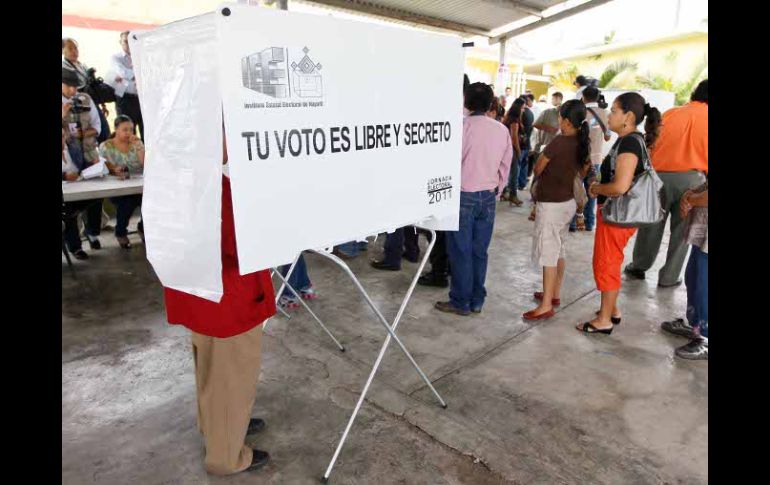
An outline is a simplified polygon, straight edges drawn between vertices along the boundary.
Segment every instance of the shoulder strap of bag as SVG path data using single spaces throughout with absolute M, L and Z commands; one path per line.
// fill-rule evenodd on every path
M 639 134 L 635 133 L 630 134 L 641 144 L 642 148 L 642 160 L 643 166 L 645 170 L 651 170 L 652 168 L 649 155 L 646 144 L 643 137 Z M 611 153 L 611 168 L 614 173 L 616 166 L 616 162 L 618 154 L 619 147 L 621 142 L 619 141 Z
M 596 120 L 597 122 L 600 126 L 602 130 L 603 134 L 607 133 L 607 129 L 605 125 L 597 114 L 592 108 L 588 107 L 587 110 L 590 111 L 593 116 Z

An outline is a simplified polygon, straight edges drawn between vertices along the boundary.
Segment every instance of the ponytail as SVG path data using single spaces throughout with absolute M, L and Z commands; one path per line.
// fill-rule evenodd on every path
M 660 134 L 662 118 L 660 111 L 656 108 L 652 107 L 647 103 L 644 104 L 644 114 L 646 119 L 645 124 L 645 141 L 648 148 L 652 148 Z
M 635 92 L 627 92 L 617 97 L 615 101 L 624 113 L 632 112 L 634 114 L 635 122 L 637 126 L 643 121 L 645 121 L 645 142 L 648 148 L 652 148 L 660 133 L 662 117 L 658 109 L 650 106 L 641 95 Z
M 578 143 L 577 156 L 578 169 L 582 170 L 590 156 L 590 139 L 589 135 L 590 131 L 588 120 L 586 118 L 579 126 L 577 132 Z
M 608 105 L 603 94 L 600 94 L 598 100 L 598 105 L 601 109 L 605 109 L 609 106 Z
M 590 141 L 589 136 L 590 128 L 586 116 L 586 108 L 583 102 L 576 100 L 570 100 L 559 107 L 559 115 L 570 123 L 577 131 L 576 135 L 578 140 L 576 164 L 577 163 L 579 169 L 583 169 L 590 155 Z

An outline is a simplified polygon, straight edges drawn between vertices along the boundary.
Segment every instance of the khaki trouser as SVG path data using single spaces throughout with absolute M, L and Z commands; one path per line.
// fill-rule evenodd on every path
M 658 255 L 664 234 L 666 223 L 670 214 L 670 235 L 665 264 L 659 271 L 658 282 L 664 285 L 671 285 L 679 281 L 689 248 L 684 238 L 687 219 L 682 219 L 679 214 L 679 206 L 682 195 L 688 190 L 696 187 L 707 181 L 703 172 L 691 171 L 685 172 L 657 172 L 664 184 L 665 204 L 666 215 L 662 221 L 656 224 L 639 228 L 633 252 L 633 259 L 629 266 L 635 270 L 647 271 L 652 267 Z
M 219 475 L 233 474 L 245 470 L 251 463 L 253 450 L 245 445 L 245 438 L 256 395 L 256 389 L 261 367 L 261 348 L 262 326 L 258 324 L 254 329 L 231 338 L 218 338 L 192 333 L 193 353 L 195 365 L 198 411 L 198 429 L 204 435 L 206 452 L 205 467 L 209 473 Z

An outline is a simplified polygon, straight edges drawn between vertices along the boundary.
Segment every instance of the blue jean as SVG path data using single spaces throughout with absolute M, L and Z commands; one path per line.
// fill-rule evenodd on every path
M 703 252 L 699 247 L 693 245 L 691 251 L 685 274 L 685 281 L 687 292 L 687 307 L 686 314 L 689 324 L 698 331 L 701 336 L 708 338 L 708 254 Z
M 452 305 L 462 310 L 480 309 L 483 305 L 486 295 L 485 282 L 488 259 L 488 248 L 491 241 L 495 217 L 496 197 L 493 191 L 480 191 L 478 192 L 461 192 L 459 226 L 459 231 L 446 233 L 446 241 L 451 270 L 451 282 L 449 296 Z
M 303 255 L 300 255 L 294 270 L 288 279 L 288 283 L 298 292 L 308 289 L 312 286 L 308 275 L 306 263 Z M 284 297 L 295 298 L 294 294 L 286 287 L 280 296 Z M 278 268 L 280 272 L 284 277 L 288 272 L 291 265 L 284 265 Z
M 529 150 L 530 149 L 526 148 L 522 150 L 522 153 L 518 163 L 518 189 L 522 190 L 526 187 L 528 179 Z
M 338 250 L 347 256 L 352 257 L 358 256 L 360 252 L 366 250 L 368 243 L 364 242 L 351 241 L 347 243 L 341 244 L 337 246 Z
M 518 159 L 514 150 L 511 166 L 509 173 L 508 183 L 507 188 L 509 192 L 511 198 L 517 196 L 519 167 Z
M 142 195 L 128 195 L 125 196 L 110 198 L 110 200 L 115 207 L 117 212 L 116 219 L 117 217 L 115 232 L 116 237 L 125 237 L 128 233 L 128 225 L 131 216 L 136 209 L 141 207 L 142 199 Z M 138 232 L 143 232 L 143 222 L 141 219 L 138 226 Z

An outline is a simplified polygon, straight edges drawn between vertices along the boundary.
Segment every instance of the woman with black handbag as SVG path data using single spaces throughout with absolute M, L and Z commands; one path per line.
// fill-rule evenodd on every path
M 639 93 L 629 92 L 617 97 L 612 106 L 608 121 L 609 129 L 619 136 L 612 149 L 601 165 L 600 174 L 601 183 L 594 182 L 589 188 L 589 196 L 597 198 L 597 223 L 593 259 L 593 269 L 597 288 L 601 293 L 601 307 L 593 321 L 577 324 L 577 329 L 586 333 L 598 333 L 611 334 L 615 324 L 621 323 L 621 313 L 616 303 L 621 285 L 621 267 L 624 257 L 624 250 L 629 240 L 636 233 L 636 227 L 626 227 L 605 223 L 601 208 L 609 199 L 621 196 L 630 190 L 636 177 L 645 171 L 645 159 L 649 159 L 647 148 L 653 146 L 660 130 L 661 114 L 656 108 L 652 108 Z M 636 127 L 645 120 L 645 135 L 639 132 Z

